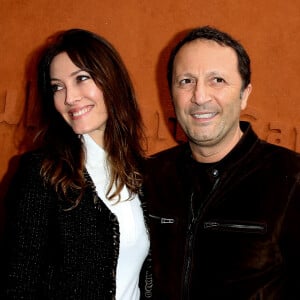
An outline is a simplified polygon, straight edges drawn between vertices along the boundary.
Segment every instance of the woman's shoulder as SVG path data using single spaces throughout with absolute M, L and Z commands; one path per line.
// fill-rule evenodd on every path
M 35 149 L 37 150 L 33 150 L 25 152 L 21 154 L 19 159 L 20 163 L 20 165 L 26 165 L 31 164 L 32 166 L 36 166 L 40 165 L 45 158 L 45 151 L 44 151 L 41 149 Z
M 35 207 L 39 203 L 43 202 L 43 198 L 45 201 L 45 195 L 49 195 L 49 190 L 46 186 L 43 178 L 41 175 L 41 168 L 44 155 L 43 152 L 37 151 L 30 151 L 20 155 L 18 163 L 16 169 L 9 182 L 7 192 L 5 196 L 5 205 L 9 213 L 13 213 L 13 210 L 17 207 L 22 207 L 22 210 L 26 210 L 30 207 L 32 211 L 35 210 L 31 207 Z
M 44 159 L 45 155 L 45 151 L 40 148 L 38 149 L 32 150 L 25 152 L 21 154 L 21 159 L 24 160 L 35 160 L 40 161 Z
M 28 176 L 32 177 L 36 174 L 39 174 L 41 169 L 42 163 L 45 157 L 45 152 L 39 149 L 38 150 L 34 150 L 22 153 L 18 158 L 17 161 L 16 166 L 16 174 L 14 175 L 24 176 Z

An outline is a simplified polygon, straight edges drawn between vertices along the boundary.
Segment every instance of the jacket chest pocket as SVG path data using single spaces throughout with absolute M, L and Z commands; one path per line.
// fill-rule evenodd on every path
M 215 265 L 224 265 L 224 270 L 228 269 L 233 274 L 246 273 L 250 273 L 254 270 L 259 270 L 262 272 L 277 265 L 281 260 L 281 254 L 276 237 L 270 232 L 270 228 L 267 227 L 267 223 L 256 221 L 234 220 L 225 219 L 217 220 L 204 220 L 201 237 L 197 240 L 197 246 L 200 252 L 204 244 L 203 256 L 213 258 Z
M 267 225 L 266 223 L 258 222 L 251 222 L 232 220 L 213 220 L 211 221 L 205 221 L 203 225 L 203 229 L 206 231 L 218 232 L 247 233 L 252 234 L 250 233 L 257 234 L 265 234 L 267 231 Z

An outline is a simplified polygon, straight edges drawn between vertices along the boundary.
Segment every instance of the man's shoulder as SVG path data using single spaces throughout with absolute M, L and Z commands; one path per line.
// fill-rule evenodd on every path
M 261 140 L 260 141 L 260 147 L 257 147 L 257 151 L 255 155 L 260 157 L 260 160 L 268 164 L 272 163 L 275 168 L 281 170 L 282 173 L 289 174 L 300 174 L 300 153 L 288 148 Z
M 300 162 L 300 153 L 295 151 L 295 150 L 290 149 L 283 146 L 271 143 L 268 142 L 264 140 L 260 140 L 261 142 L 262 148 L 267 154 L 269 153 L 273 154 L 278 157 L 282 157 L 284 159 L 290 159 L 295 161 L 296 162 Z
M 189 150 L 189 148 L 188 144 L 181 144 L 174 147 L 166 149 L 162 151 L 156 153 L 147 158 L 145 162 L 145 167 L 144 171 L 147 173 L 154 173 L 167 171 L 169 172 L 175 168 L 179 164 L 184 161 L 184 157 L 185 157 Z
M 150 156 L 150 160 L 158 161 L 165 160 L 169 160 L 169 159 L 185 155 L 185 154 L 189 149 L 188 143 L 184 143 L 161 151 L 154 154 Z

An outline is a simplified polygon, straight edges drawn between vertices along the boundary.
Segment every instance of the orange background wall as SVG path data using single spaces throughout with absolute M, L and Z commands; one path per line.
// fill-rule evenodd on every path
M 300 151 L 300 106 L 299 102 L 300 40 L 300 1 L 287 0 L 283 1 L 269 0 L 213 0 L 209 1 L 199 0 L 116 0 L 112 1 L 102 0 L 66 0 L 62 1 L 42 0 L 0 0 L 0 118 L 0 221 L 4 215 L 1 202 L 15 165 L 13 157 L 27 149 L 19 146 L 24 130 L 28 132 L 35 126 L 31 115 L 27 118 L 24 126 L 20 122 L 25 105 L 31 99 L 25 89 L 30 79 L 26 76 L 25 69 L 30 54 L 45 41 L 47 37 L 56 31 L 75 27 L 79 27 L 94 31 L 110 40 L 119 51 L 129 70 L 135 86 L 147 130 L 150 153 L 175 145 L 173 114 L 168 95 L 165 77 L 165 66 L 167 54 L 175 35 L 182 30 L 203 25 L 212 25 L 228 32 L 241 41 L 248 51 L 252 60 L 252 82 L 254 88 L 246 111 L 242 117 L 251 121 L 258 134 L 269 141 Z M 182 137 L 177 133 L 179 139 Z

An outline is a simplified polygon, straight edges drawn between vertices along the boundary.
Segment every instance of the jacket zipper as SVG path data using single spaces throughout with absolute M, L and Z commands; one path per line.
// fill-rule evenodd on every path
M 205 222 L 204 224 L 204 228 L 207 229 L 213 229 L 211 228 L 223 230 L 230 229 L 234 229 L 237 231 L 260 232 L 262 233 L 266 231 L 266 229 L 263 224 L 246 224 L 239 223 L 241 224 L 233 223 L 226 223 L 214 221 L 212 222 Z
M 184 273 L 183 289 L 182 295 L 182 299 L 189 299 L 189 287 L 188 289 L 190 279 L 191 267 L 192 257 L 191 259 L 192 254 L 193 242 L 194 238 L 193 234 L 195 221 L 195 218 L 192 206 L 192 203 L 194 194 L 193 191 L 190 197 L 190 205 L 189 224 L 187 234 L 187 241 L 185 253 L 183 269 Z
M 180 299 L 186 300 L 190 300 L 190 290 L 191 268 L 193 260 L 193 247 L 196 235 L 198 228 L 196 221 L 199 221 L 200 217 L 201 216 L 218 185 L 220 181 L 220 178 L 217 178 L 212 188 L 199 210 L 197 215 L 194 214 L 192 202 L 194 194 L 193 191 L 190 198 L 190 218 L 189 216 L 190 221 L 187 233 L 187 241 L 183 269 L 184 275 L 182 293 L 182 298 Z

